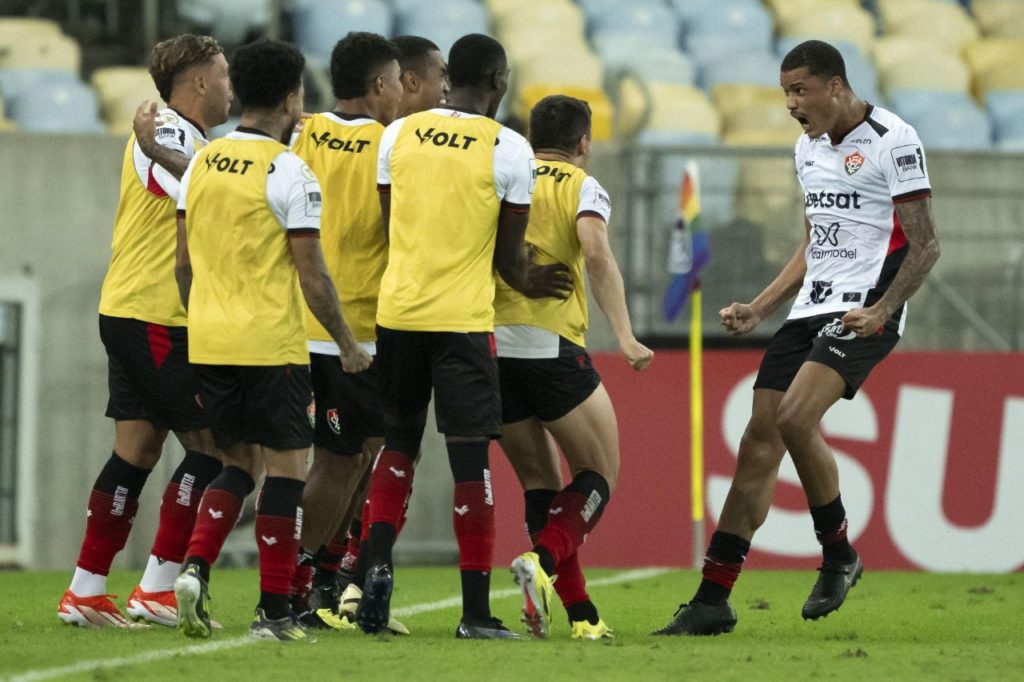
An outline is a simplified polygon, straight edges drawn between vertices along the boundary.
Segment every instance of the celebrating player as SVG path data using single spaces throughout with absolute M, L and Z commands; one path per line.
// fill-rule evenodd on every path
M 148 122 L 155 144 L 147 152 L 162 159 L 163 167 L 150 161 L 133 135 L 124 153 L 119 204 L 114 227 L 111 262 L 102 290 L 99 311 L 100 334 L 107 353 L 110 397 L 105 414 L 115 420 L 115 448 L 95 481 L 89 500 L 85 534 L 72 583 L 59 603 L 58 617 L 67 624 L 128 627 L 129 623 L 107 594 L 106 580 L 114 556 L 124 547 L 133 524 L 142 487 L 158 461 L 169 430 L 173 430 L 186 453 L 164 491 L 157 533 L 145 572 L 129 598 L 126 610 L 131 618 L 174 627 L 177 609 L 173 589 L 204 488 L 221 472 L 221 463 L 196 396 L 199 384 L 188 362 L 186 315 L 174 283 L 175 213 L 179 178 L 196 151 L 206 145 L 206 130 L 225 121 L 232 97 L 226 60 L 219 44 L 208 36 L 182 35 L 158 43 L 151 52 L 150 74 L 167 107 L 161 111 L 159 128 Z
M 190 358 L 200 379 L 200 393 L 217 444 L 224 451 L 225 469 L 207 488 L 182 571 L 175 584 L 179 626 L 187 636 L 210 636 L 208 584 L 210 569 L 239 514 L 244 497 L 254 489 L 254 462 L 249 444 L 260 446 L 267 471 L 254 525 L 260 557 L 260 598 L 250 630 L 252 637 L 286 640 L 308 639 L 304 629 L 289 616 L 289 596 L 302 527 L 302 501 L 307 451 L 313 440 L 313 401 L 302 299 L 339 348 L 341 364 L 348 373 L 367 369 L 371 358 L 359 345 L 341 315 L 336 292 L 318 244 L 322 191 L 315 175 L 286 145 L 302 111 L 304 57 L 292 46 L 276 41 L 260 40 L 236 51 L 230 70 L 232 83 L 242 106 L 241 126 L 227 137 L 213 142 L 194 158 L 182 180 L 179 208 L 176 277 L 189 314 Z
M 691 602 L 682 605 L 671 622 L 655 635 L 707 635 L 733 631 L 737 618 L 728 599 L 756 531 L 769 511 L 781 458 L 789 451 L 800 477 L 823 554 L 818 579 L 802 609 L 803 619 L 818 619 L 838 609 L 863 572 L 863 563 L 850 543 L 835 459 L 818 428 L 823 415 L 840 398 L 852 399 L 872 369 L 893 349 L 905 328 L 907 299 L 917 290 L 940 255 L 931 212 L 929 182 L 923 149 L 914 129 L 892 113 L 859 100 L 851 89 L 840 52 L 827 43 L 809 40 L 791 49 L 781 64 L 781 81 L 788 109 L 804 130 L 795 148 L 796 171 L 806 198 L 805 239 L 781 272 L 750 304 L 734 303 L 720 311 L 721 322 L 730 334 L 747 334 L 790 297 L 796 297 L 788 319 L 771 340 L 755 380 L 752 415 L 742 439 L 732 485 L 704 560 L 703 579 Z

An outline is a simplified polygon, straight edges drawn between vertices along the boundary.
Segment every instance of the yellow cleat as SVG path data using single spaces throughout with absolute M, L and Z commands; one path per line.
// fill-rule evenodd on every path
M 603 619 L 599 619 L 597 624 L 592 624 L 585 620 L 581 621 L 575 621 L 571 623 L 571 638 L 595 641 L 604 639 L 607 640 L 614 639 L 614 632 L 604 623 Z
M 526 552 L 513 559 L 510 569 L 523 594 L 523 621 L 527 626 L 529 633 L 538 638 L 546 638 L 550 619 L 550 600 L 553 590 L 553 582 L 541 566 L 538 555 L 533 552 Z

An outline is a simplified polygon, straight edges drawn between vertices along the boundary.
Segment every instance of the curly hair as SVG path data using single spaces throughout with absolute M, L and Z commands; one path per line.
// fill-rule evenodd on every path
M 149 71 L 161 97 L 166 103 L 170 99 L 176 78 L 192 66 L 206 63 L 215 56 L 225 51 L 213 37 L 184 34 L 156 43 L 151 53 Z
M 287 95 L 300 87 L 305 66 L 305 59 L 301 52 L 291 44 L 275 40 L 262 39 L 236 49 L 229 66 L 229 72 L 234 92 L 243 108 L 272 109 L 279 105 Z
M 380 35 L 366 32 L 350 32 L 334 46 L 331 57 L 330 71 L 333 93 L 336 98 L 341 100 L 352 99 L 365 96 L 369 90 L 374 71 L 389 62 L 399 60 L 401 56 L 399 48 L 392 42 Z
M 796 46 L 785 56 L 781 65 L 781 71 L 786 72 L 802 67 L 807 67 L 810 75 L 822 77 L 827 80 L 835 76 L 839 76 L 846 87 L 850 87 L 843 58 L 840 52 L 833 45 L 817 40 L 808 40 Z

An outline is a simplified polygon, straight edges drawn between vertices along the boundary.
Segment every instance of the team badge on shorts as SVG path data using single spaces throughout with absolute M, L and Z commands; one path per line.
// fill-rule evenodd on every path
M 311 428 L 315 428 L 315 423 L 316 419 L 315 415 L 316 407 L 315 399 L 311 401 L 307 407 L 307 415 Z
M 336 408 L 331 408 L 325 411 L 328 425 L 333 433 L 340 434 L 340 419 L 338 411 Z
M 858 149 L 853 152 L 853 153 L 846 157 L 844 161 L 845 169 L 848 175 L 852 175 L 861 169 L 864 163 L 865 159 Z

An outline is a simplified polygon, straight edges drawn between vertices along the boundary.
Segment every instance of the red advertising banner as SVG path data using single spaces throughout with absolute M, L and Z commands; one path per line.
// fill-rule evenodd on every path
M 1022 570 L 1024 560 L 1024 354 L 897 352 L 881 364 L 853 400 L 838 402 L 822 421 L 822 433 L 836 454 L 851 538 L 867 564 L 875 569 L 999 572 Z M 615 354 L 595 354 L 594 361 L 616 406 L 622 452 L 621 478 L 602 521 L 580 552 L 585 566 L 692 565 L 692 525 L 690 507 L 688 359 L 686 352 L 660 351 L 649 371 L 637 375 Z M 728 490 L 741 435 L 749 417 L 753 383 L 761 352 L 705 352 L 706 533 L 709 538 Z M 771 512 L 754 539 L 748 566 L 775 568 L 814 568 L 821 559 L 797 473 L 787 457 L 783 462 Z M 499 506 L 496 562 L 501 563 L 527 548 L 521 490 L 497 445 L 492 452 L 496 502 Z

